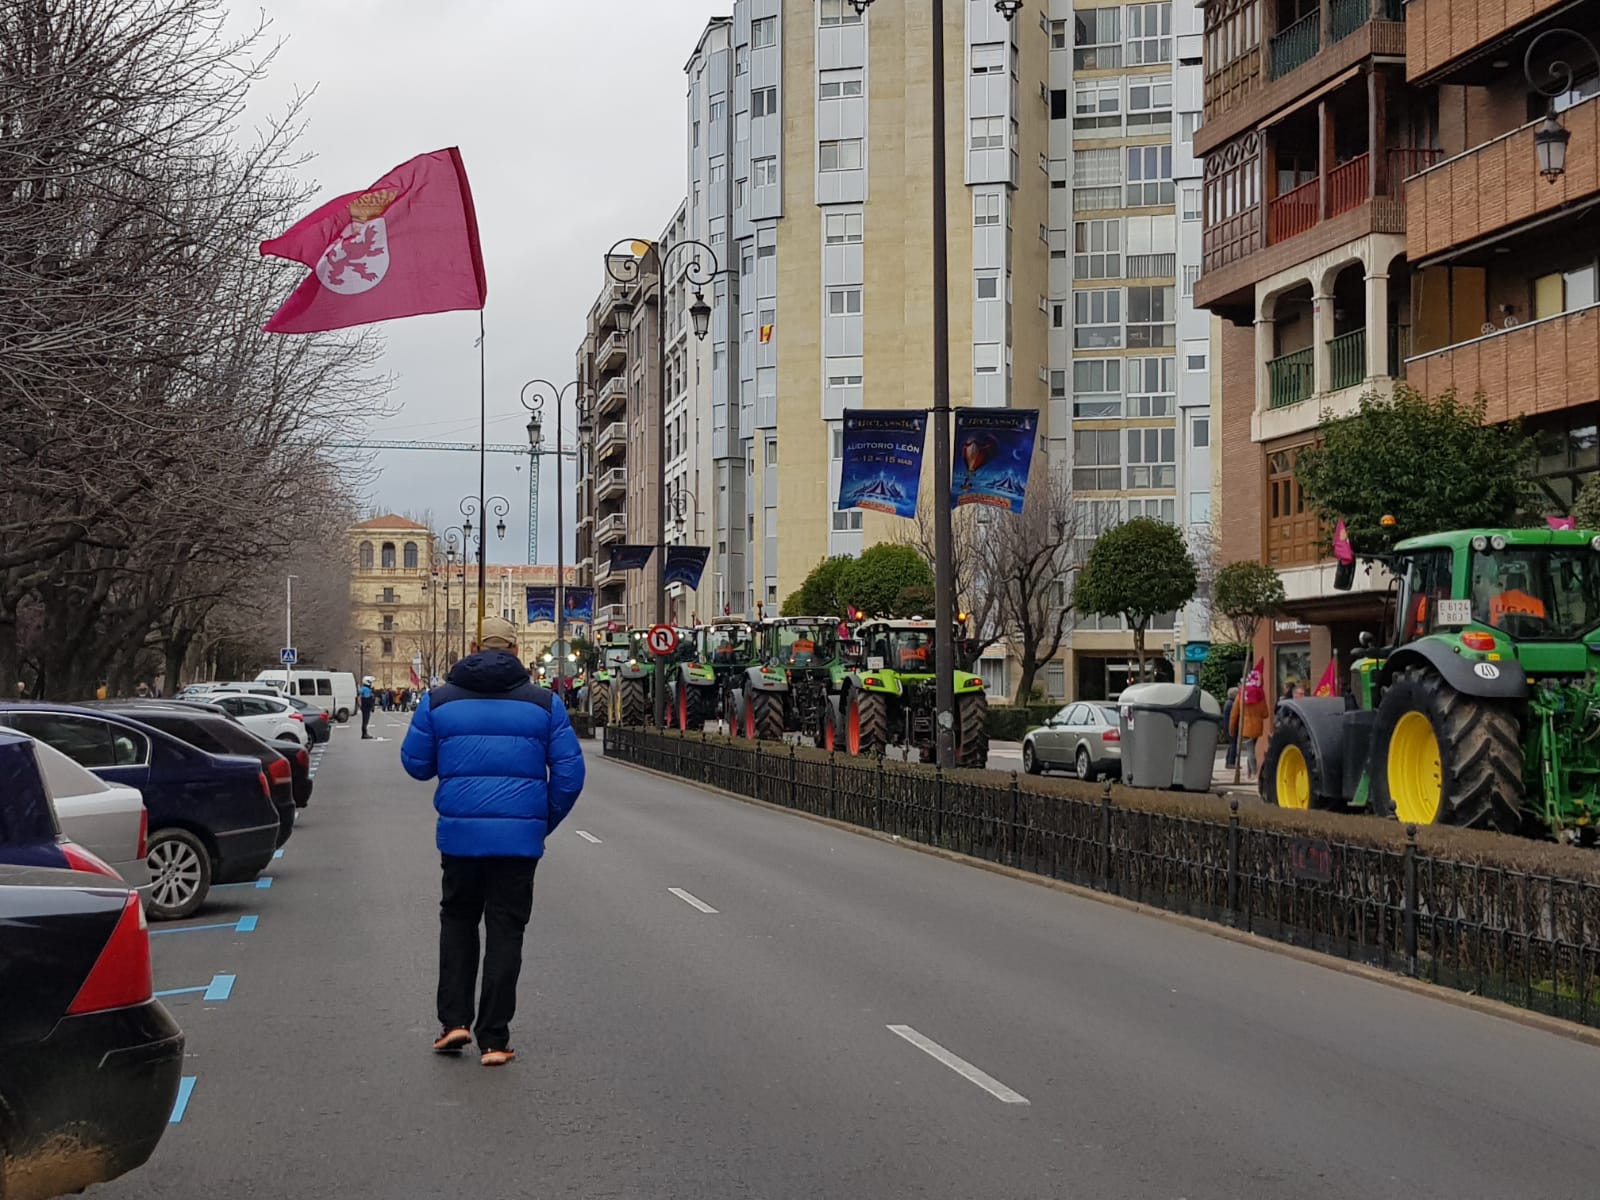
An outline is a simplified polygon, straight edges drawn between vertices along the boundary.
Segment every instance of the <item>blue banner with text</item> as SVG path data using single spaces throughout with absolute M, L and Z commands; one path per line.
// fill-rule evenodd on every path
M 1014 514 L 1022 512 L 1038 423 L 1038 410 L 995 408 L 960 408 L 955 413 L 955 456 L 952 473 L 950 502 L 953 508 L 970 503 L 1009 508 Z
M 666 584 L 679 583 L 691 590 L 698 588 L 709 554 L 709 547 L 679 545 L 668 548 L 665 566 L 665 580 Z
M 531 625 L 541 623 L 554 624 L 556 615 L 556 590 L 552 587 L 536 587 L 530 586 L 525 588 L 526 602 L 526 622 Z
M 927 420 L 926 410 L 881 411 L 867 410 L 845 410 L 843 415 L 841 479 L 838 506 L 839 510 L 859 508 L 904 517 L 915 517 Z

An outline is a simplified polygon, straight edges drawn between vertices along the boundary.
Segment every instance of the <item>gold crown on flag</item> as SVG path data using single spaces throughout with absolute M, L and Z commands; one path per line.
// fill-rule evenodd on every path
M 398 194 L 393 188 L 364 193 L 349 204 L 349 212 L 352 219 L 359 222 L 369 221 L 381 216 Z

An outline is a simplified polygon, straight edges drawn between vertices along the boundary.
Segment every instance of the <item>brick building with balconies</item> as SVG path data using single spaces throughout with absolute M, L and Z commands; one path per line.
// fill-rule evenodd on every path
M 1600 26 L 1600 5 L 1524 0 L 1209 0 L 1205 24 L 1205 110 L 1194 148 L 1205 157 L 1203 261 L 1194 301 L 1217 316 L 1223 559 L 1260 558 L 1281 570 L 1291 607 L 1265 646 L 1277 685 L 1316 677 L 1334 647 L 1346 653 L 1381 614 L 1380 579 L 1361 577 L 1355 593 L 1333 591 L 1323 531 L 1294 478 L 1295 459 L 1326 416 L 1353 413 L 1361 396 L 1404 379 L 1430 396 L 1448 388 L 1487 395 L 1491 419 L 1525 418 L 1542 439 L 1541 478 L 1553 511 L 1568 506 L 1579 475 L 1596 467 L 1595 402 L 1600 393 L 1594 280 L 1599 206 L 1600 84 L 1593 55 L 1553 32 L 1535 51 L 1531 76 L 1542 83 L 1556 58 L 1579 64 L 1577 76 L 1553 103 L 1572 140 L 1566 173 L 1552 184 L 1541 179 L 1534 135 L 1547 106 L 1523 72 L 1526 49 L 1556 16 L 1591 38 Z

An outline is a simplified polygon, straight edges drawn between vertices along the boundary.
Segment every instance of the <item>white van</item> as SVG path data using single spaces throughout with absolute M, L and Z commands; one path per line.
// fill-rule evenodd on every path
M 294 694 L 309 699 L 314 699 L 332 712 L 336 720 L 344 724 L 357 709 L 357 687 L 354 675 L 347 672 L 334 672 L 309 669 L 293 671 Z M 261 671 L 256 678 L 256 683 L 270 683 L 281 692 L 287 689 L 288 673 L 281 669 Z

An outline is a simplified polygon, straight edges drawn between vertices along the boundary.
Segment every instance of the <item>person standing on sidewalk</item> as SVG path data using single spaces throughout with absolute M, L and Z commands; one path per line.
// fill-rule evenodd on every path
M 416 780 L 440 779 L 433 798 L 438 815 L 436 842 L 441 855 L 440 954 L 437 1013 L 442 1029 L 432 1048 L 439 1053 L 457 1053 L 475 1039 L 485 1066 L 501 1066 L 515 1059 L 508 1028 L 514 1014 L 524 932 L 531 913 L 534 876 L 548 836 L 573 808 L 585 782 L 585 762 L 563 703 L 550 691 L 533 683 L 518 658 L 515 628 L 501 617 L 483 619 L 481 646 L 451 669 L 445 683 L 421 698 L 401 748 L 403 768 Z M 479 970 L 479 923 L 485 930 L 481 991 L 474 1009 L 473 993 Z
M 365 676 L 359 691 L 358 704 L 361 716 L 361 739 L 370 739 L 369 724 L 375 705 L 375 695 L 373 685 L 373 677 Z
M 1263 735 L 1270 712 L 1259 670 L 1253 670 L 1236 700 L 1230 717 L 1229 734 L 1238 736 L 1238 759 L 1245 767 L 1248 780 L 1255 780 L 1258 769 L 1258 739 Z

